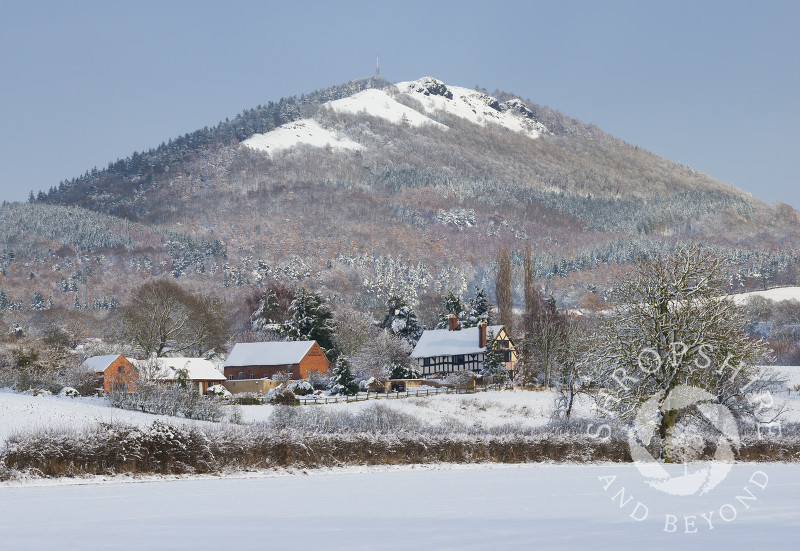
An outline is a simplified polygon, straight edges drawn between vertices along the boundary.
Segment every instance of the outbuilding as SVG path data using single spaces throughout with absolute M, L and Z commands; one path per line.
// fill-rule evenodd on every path
M 231 351 L 224 365 L 224 374 L 228 380 L 263 379 L 270 379 L 279 373 L 287 373 L 290 379 L 306 379 L 313 373 L 324 373 L 328 369 L 329 361 L 316 341 L 280 341 L 276 342 L 236 343 Z

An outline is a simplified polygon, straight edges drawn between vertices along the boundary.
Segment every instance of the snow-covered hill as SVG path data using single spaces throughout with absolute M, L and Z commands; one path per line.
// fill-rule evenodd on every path
M 410 82 L 402 82 L 396 85 L 399 91 L 419 101 L 428 113 L 439 111 L 462 118 L 481 126 L 492 124 L 536 138 L 547 131 L 546 127 L 535 120 L 533 114 L 521 100 L 517 99 L 501 102 L 495 98 L 481 92 L 460 87 L 446 85 L 442 82 L 431 77 L 426 77 Z
M 514 99 L 502 102 L 484 93 L 465 88 L 447 85 L 431 77 L 425 77 L 414 81 L 400 83 L 388 90 L 367 89 L 345 98 L 324 103 L 322 107 L 341 113 L 356 115 L 363 114 L 383 119 L 394 124 L 406 124 L 412 127 L 430 125 L 446 131 L 447 125 L 436 121 L 427 115 L 440 115 L 456 117 L 480 126 L 494 125 L 535 139 L 548 131 L 535 117 L 522 100 Z M 340 132 L 324 127 L 318 119 L 302 119 L 279 127 L 267 133 L 255 135 L 242 143 L 247 147 L 272 154 L 300 145 L 356 150 L 363 147 Z M 392 94 L 409 98 L 422 107 L 423 113 L 395 99 Z
M 290 149 L 299 145 L 307 145 L 315 147 L 331 147 L 335 149 L 345 149 L 356 150 L 362 148 L 359 144 L 331 130 L 325 129 L 312 119 L 303 119 L 283 125 L 268 133 L 255 135 L 242 143 L 252 149 L 266 152 L 271 154 Z
M 446 130 L 446 126 L 433 120 L 417 111 L 398 102 L 383 90 L 370 89 L 358 93 L 352 96 L 331 102 L 326 105 L 338 112 L 354 114 L 362 113 L 384 119 L 395 124 L 406 123 L 413 127 L 429 124 Z

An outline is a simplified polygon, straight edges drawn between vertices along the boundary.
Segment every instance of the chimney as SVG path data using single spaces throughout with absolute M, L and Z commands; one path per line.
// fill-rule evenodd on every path
M 484 322 L 480 322 L 478 325 L 478 340 L 479 348 L 485 348 L 487 344 L 487 324 Z
M 454 331 L 458 329 L 458 321 L 456 316 L 452 314 L 450 314 L 448 318 L 448 330 L 450 331 Z

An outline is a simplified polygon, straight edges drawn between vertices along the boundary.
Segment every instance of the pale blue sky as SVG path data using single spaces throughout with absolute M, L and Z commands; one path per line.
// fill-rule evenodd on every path
M 0 168 L 0 200 L 24 200 L 31 189 L 36 191 L 174 137 L 217 122 L 258 104 L 373 74 L 376 53 L 381 58 L 381 75 L 394 82 L 430 75 L 455 85 L 503 89 L 562 111 L 671 160 L 686 164 L 771 202 L 779 199 L 800 209 L 800 92 L 800 31 L 800 2 L 681 2 L 435 2 L 301 2 L 24 2 L 0 0 Z

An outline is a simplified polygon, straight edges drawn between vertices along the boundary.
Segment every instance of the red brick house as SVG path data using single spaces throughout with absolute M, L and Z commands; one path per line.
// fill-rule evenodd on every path
M 82 368 L 97 374 L 97 389 L 108 395 L 114 387 L 120 386 L 129 392 L 134 389 L 137 375 L 137 371 L 135 367 L 128 359 L 121 355 L 115 355 L 96 356 L 86 359 L 82 365 Z
M 316 341 L 281 341 L 277 342 L 237 343 L 232 349 L 224 365 L 224 374 L 228 380 L 237 380 L 270 378 L 279 373 L 288 373 L 291 379 L 307 379 L 312 372 L 322 373 L 328 370 L 329 361 Z

